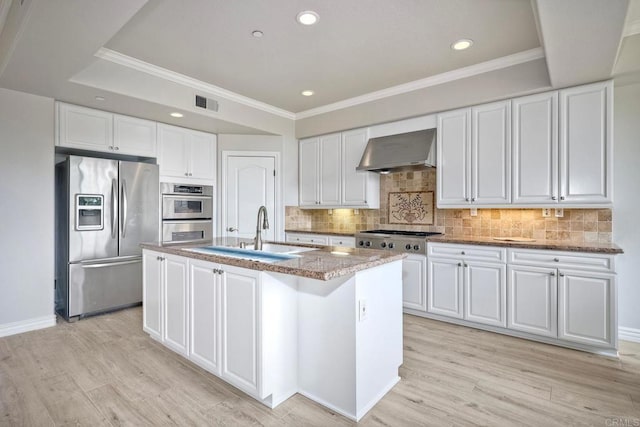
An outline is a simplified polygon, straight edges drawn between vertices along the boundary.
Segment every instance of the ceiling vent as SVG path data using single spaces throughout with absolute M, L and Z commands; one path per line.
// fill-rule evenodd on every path
M 205 96 L 196 95 L 195 98 L 195 106 L 200 108 L 207 109 L 212 111 L 217 112 L 219 106 L 217 101 L 213 99 L 204 97 Z

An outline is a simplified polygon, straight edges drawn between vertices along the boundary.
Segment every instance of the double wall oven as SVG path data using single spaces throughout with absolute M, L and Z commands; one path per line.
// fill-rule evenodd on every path
M 209 240 L 213 237 L 213 186 L 170 183 L 161 183 L 162 203 L 162 243 L 179 243 Z

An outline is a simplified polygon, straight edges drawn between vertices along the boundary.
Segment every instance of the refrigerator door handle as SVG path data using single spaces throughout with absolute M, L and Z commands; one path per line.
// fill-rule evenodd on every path
M 98 268 L 116 266 L 132 264 L 140 263 L 142 259 L 138 259 L 134 260 L 124 261 L 119 262 L 105 263 L 98 263 L 90 264 L 80 263 L 80 265 L 84 268 Z
M 126 233 L 127 221 L 127 193 L 126 182 L 127 181 L 123 180 L 122 185 L 121 202 L 120 200 L 121 206 L 121 222 L 120 220 L 121 228 L 121 238 L 125 238 Z
M 117 180 L 113 178 L 112 182 L 111 203 L 111 236 L 114 240 L 117 236 L 117 224 L 116 226 L 117 218 L 117 211 L 116 200 L 118 191 L 117 186 Z

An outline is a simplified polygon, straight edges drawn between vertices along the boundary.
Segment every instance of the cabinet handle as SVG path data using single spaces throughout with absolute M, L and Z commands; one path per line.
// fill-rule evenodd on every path
M 551 272 L 550 275 L 551 276 L 555 276 L 556 275 L 555 272 Z
M 553 261 L 555 262 L 559 262 L 560 261 L 559 258 L 554 258 Z
M 471 198 L 471 202 L 475 202 L 475 198 Z
M 469 266 L 465 263 L 464 264 L 463 266 L 465 267 L 465 268 Z
M 160 261 L 162 259 L 160 258 L 162 257 L 158 256 L 157 255 L 156 260 Z
M 192 176 L 192 173 L 189 173 L 189 176 Z
M 115 145 L 114 150 L 118 151 L 120 149 L 118 148 L 120 147 L 116 146 Z
M 228 226 L 227 231 L 232 232 L 237 231 L 238 229 L 234 227 L 229 227 Z
M 467 197 L 466 196 L 465 201 L 469 202 L 471 200 Z
M 112 150 L 115 148 L 113 146 L 109 146 L 109 149 Z
M 218 271 L 219 276 L 220 274 L 221 276 L 224 272 L 224 270 L 220 269 Z
M 566 197 L 562 196 L 561 195 L 560 200 L 565 200 L 565 198 Z
M 560 278 L 561 277 L 564 277 L 565 276 L 564 273 L 559 273 Z
M 556 196 L 552 196 L 551 199 L 553 200 L 557 200 L 557 197 Z
M 461 255 L 465 255 L 465 251 L 461 251 Z
M 461 267 L 462 265 L 463 264 L 459 262 L 457 265 L 459 266 L 457 267 Z
M 186 173 L 183 175 L 188 176 L 188 173 L 184 172 Z

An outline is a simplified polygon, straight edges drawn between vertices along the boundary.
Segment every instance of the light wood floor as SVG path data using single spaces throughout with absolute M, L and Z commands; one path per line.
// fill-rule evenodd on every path
M 277 426 L 338 426 L 355 424 L 296 394 L 273 411 L 265 407 L 151 340 L 141 330 L 141 308 L 136 308 L 71 323 L 60 322 L 56 327 L 0 339 L 0 426 L 85 425 L 89 426 L 144 425 L 254 425 Z M 590 425 L 631 427 L 640 425 L 640 344 L 623 343 L 619 360 L 607 358 L 405 315 L 404 364 L 401 369 L 402 381 L 359 423 L 366 426 L 471 425 L 511 426 L 516 425 L 548 426 Z

